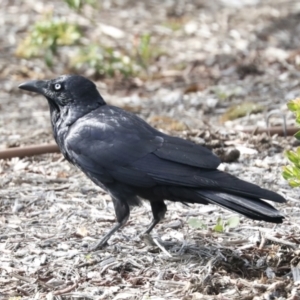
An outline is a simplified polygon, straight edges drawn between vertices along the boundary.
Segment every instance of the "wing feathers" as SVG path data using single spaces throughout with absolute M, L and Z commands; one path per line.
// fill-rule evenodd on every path
M 153 153 L 160 158 L 187 165 L 195 167 L 213 169 L 217 168 L 221 162 L 219 158 L 213 154 L 210 150 L 202 146 L 193 143 L 189 141 L 174 137 L 163 136 L 164 140 L 162 147 L 159 148 Z

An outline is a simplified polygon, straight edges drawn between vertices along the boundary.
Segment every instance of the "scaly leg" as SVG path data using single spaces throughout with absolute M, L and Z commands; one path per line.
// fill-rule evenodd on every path
M 104 237 L 97 242 L 92 246 L 91 246 L 89 250 L 91 251 L 95 251 L 100 249 L 105 245 L 112 235 L 124 225 L 127 221 L 129 217 L 130 213 L 129 207 L 127 203 L 120 200 L 116 198 L 112 197 L 113 202 L 117 220 L 117 222 L 104 236 Z
M 164 202 L 162 201 L 154 201 L 150 202 L 152 210 L 153 218 L 153 219 L 144 233 L 145 234 L 149 234 L 152 230 L 164 217 L 167 210 L 167 208 Z

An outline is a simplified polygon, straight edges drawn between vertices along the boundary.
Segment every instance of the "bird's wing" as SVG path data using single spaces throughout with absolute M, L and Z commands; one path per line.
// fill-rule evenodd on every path
M 185 170 L 190 177 L 191 167 L 215 169 L 219 165 L 220 159 L 207 149 L 203 147 L 182 139 L 171 137 L 158 132 L 141 119 L 134 115 L 114 107 L 108 107 L 105 112 L 92 115 L 87 118 L 83 118 L 73 124 L 65 141 L 66 147 L 68 154 L 76 165 L 84 171 L 89 172 L 99 177 L 103 181 L 102 177 L 106 174 L 106 180 L 117 180 L 129 184 L 133 184 L 139 186 L 153 186 L 156 182 L 155 178 L 145 170 L 151 168 L 151 158 L 156 156 L 161 164 L 162 169 L 167 169 L 170 167 L 175 173 L 179 173 Z M 141 167 L 135 166 L 137 162 L 141 162 Z M 143 169 L 142 165 L 149 165 Z
M 139 171 L 132 170 L 128 172 L 128 167 L 133 162 L 141 158 L 161 147 L 164 138 L 150 134 L 146 131 L 144 132 L 138 127 L 125 121 L 125 117 L 118 121 L 117 115 L 112 118 L 108 113 L 104 116 L 91 116 L 88 118 L 82 118 L 73 125 L 70 130 L 65 141 L 65 145 L 69 156 L 74 164 L 91 177 L 95 177 L 103 183 L 117 180 L 129 184 L 132 180 L 139 186 L 151 186 L 155 183 L 151 178 Z M 115 175 L 108 171 L 117 171 Z
M 153 153 L 157 156 L 165 160 L 171 161 L 185 165 L 208 169 L 216 169 L 222 161 L 208 149 L 202 146 L 187 140 L 167 135 L 156 130 L 143 120 L 134 114 L 125 111 L 116 107 L 107 106 L 109 110 L 113 108 L 113 112 L 119 116 L 117 119 L 120 125 L 125 128 L 139 140 L 144 151 L 142 151 L 143 155 L 146 154 Z M 155 148 L 155 151 L 147 149 L 149 146 L 148 140 L 152 140 L 154 138 L 159 140 L 159 147 Z
M 202 146 L 186 140 L 176 137 L 168 136 L 163 134 L 164 141 L 162 146 L 154 152 L 155 155 L 162 159 L 171 161 L 194 167 L 209 169 L 215 169 L 219 166 L 221 162 L 219 158 L 215 155 L 208 149 Z

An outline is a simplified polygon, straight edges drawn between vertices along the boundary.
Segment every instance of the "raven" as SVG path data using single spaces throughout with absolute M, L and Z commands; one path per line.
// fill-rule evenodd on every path
M 240 179 L 217 169 L 221 160 L 206 148 L 187 140 L 167 135 L 155 129 L 136 115 L 113 106 L 107 105 L 96 88 L 95 84 L 86 78 L 78 75 L 64 75 L 52 80 L 36 80 L 23 83 L 18 88 L 44 95 L 48 101 L 54 137 L 64 157 L 88 176 L 94 183 L 102 188 L 111 196 L 115 211 L 117 222 L 109 232 L 93 246 L 91 250 L 101 249 L 114 233 L 127 222 L 130 212 L 130 206 L 140 205 L 140 198 L 148 200 L 151 206 L 153 218 L 145 233 L 149 233 L 164 216 L 167 209 L 164 200 L 177 201 L 185 203 L 215 204 L 239 213 L 252 219 L 276 223 L 282 223 L 284 216 L 263 199 L 281 203 L 287 201 L 281 195 Z

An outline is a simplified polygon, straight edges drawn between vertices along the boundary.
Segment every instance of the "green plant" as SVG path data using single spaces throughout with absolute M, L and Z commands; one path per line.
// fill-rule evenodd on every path
M 239 217 L 237 216 L 233 216 L 226 220 L 226 221 L 219 217 L 217 220 L 217 222 L 213 229 L 216 232 L 222 232 L 226 231 L 226 229 L 234 228 L 238 226 L 239 224 Z
M 225 231 L 228 229 L 237 227 L 239 224 L 239 217 L 237 216 L 233 216 L 226 220 L 223 220 L 220 216 L 217 220 L 216 224 L 213 228 L 213 231 L 217 232 L 221 232 L 220 233 Z M 192 228 L 197 229 L 207 229 L 207 225 L 205 224 L 200 220 L 196 218 L 190 218 L 188 221 L 188 223 Z
M 70 8 L 75 10 L 80 11 L 85 4 L 89 5 L 93 7 L 95 7 L 97 3 L 97 1 L 95 0 L 64 0 Z
M 16 51 L 16 55 L 20 57 L 26 58 L 39 57 L 44 57 L 45 62 L 48 66 L 52 66 L 53 62 L 53 58 L 57 53 L 58 48 L 61 46 L 68 46 L 76 44 L 79 40 L 81 36 L 81 33 L 77 25 L 68 23 L 59 19 L 52 18 L 52 15 L 47 15 L 43 20 L 36 22 L 26 38 L 21 42 Z
M 298 147 L 295 151 L 289 150 L 285 152 L 286 157 L 287 157 L 290 162 L 290 165 L 283 167 L 283 171 L 282 174 L 283 176 L 288 182 L 292 187 L 299 187 L 300 185 L 300 147 Z M 295 115 L 297 124 L 300 124 L 300 98 L 296 98 L 296 99 L 290 101 L 287 105 L 290 111 L 292 111 Z M 294 135 L 299 141 L 300 139 L 300 131 L 299 131 Z
M 197 229 L 207 229 L 207 225 L 202 222 L 202 221 L 197 218 L 189 218 L 188 223 L 192 228 Z
M 152 40 L 151 35 L 147 33 L 143 34 L 139 37 L 135 47 L 134 48 L 134 52 L 131 56 L 134 61 L 136 61 L 137 64 L 141 66 L 143 70 L 148 71 L 149 65 L 151 65 L 159 56 L 164 54 L 164 52 L 151 42 Z
M 150 46 L 150 42 L 151 38 L 150 34 L 143 34 L 140 38 L 138 47 L 137 48 L 137 53 L 139 60 L 140 65 L 145 69 L 147 69 L 148 66 L 151 58 L 152 58 L 152 52 Z
M 234 120 L 248 115 L 251 114 L 262 112 L 264 108 L 263 106 L 257 103 L 251 102 L 243 102 L 243 103 L 229 107 L 223 115 L 222 114 L 221 121 L 224 122 L 230 120 Z
M 96 75 L 107 76 L 113 77 L 121 75 L 125 77 L 134 76 L 143 72 L 147 76 L 149 67 L 153 62 L 162 52 L 152 45 L 150 34 L 143 34 L 133 41 L 130 50 L 123 48 L 122 45 L 114 47 L 107 47 L 106 45 L 91 41 L 86 47 L 86 38 L 80 30 L 78 25 L 67 22 L 61 18 L 54 18 L 52 13 L 46 15 L 43 19 L 36 22 L 29 31 L 27 36 L 20 43 L 16 51 L 17 56 L 28 59 L 38 57 L 43 58 L 45 63 L 48 67 L 53 67 L 55 58 L 57 63 L 62 56 L 60 55 L 62 46 L 68 46 L 70 51 L 66 52 L 66 60 L 62 61 L 65 67 L 72 70 L 89 69 Z M 99 3 L 95 0 L 64 0 L 70 8 L 76 10 L 79 14 L 84 5 L 90 5 L 94 7 Z M 96 15 L 89 15 L 91 24 Z
M 93 44 L 86 47 L 82 48 L 79 52 L 72 60 L 72 66 L 78 69 L 84 67 L 88 67 L 93 69 L 97 75 L 105 75 L 114 76 L 119 73 L 125 76 L 125 77 L 134 75 L 140 68 L 132 61 L 130 57 L 121 53 L 121 52 L 108 47 L 104 47 L 97 44 Z
M 88 261 L 92 259 L 92 254 L 90 253 L 86 255 L 85 254 L 85 259 Z

